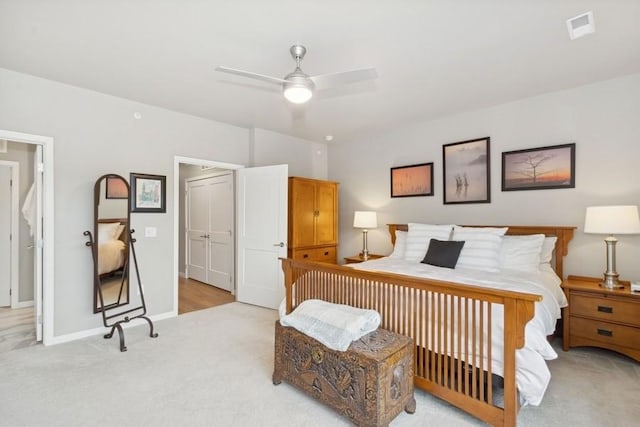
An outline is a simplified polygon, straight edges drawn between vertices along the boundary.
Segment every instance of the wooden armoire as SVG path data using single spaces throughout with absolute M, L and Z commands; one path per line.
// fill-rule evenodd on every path
M 288 184 L 288 258 L 303 259 L 333 263 L 337 263 L 338 225 L 338 183 L 307 178 L 289 177 Z

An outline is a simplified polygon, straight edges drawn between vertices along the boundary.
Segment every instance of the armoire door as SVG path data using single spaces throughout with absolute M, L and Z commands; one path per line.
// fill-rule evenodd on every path
M 316 245 L 336 244 L 338 240 L 337 237 L 336 217 L 337 213 L 337 186 L 333 183 L 317 182 L 316 187 Z
M 289 190 L 290 222 L 295 227 L 289 227 L 292 234 L 289 238 L 291 248 L 311 246 L 316 245 L 316 235 L 315 231 L 316 225 L 316 184 L 314 181 L 301 179 L 293 179 L 289 181 L 291 186 Z

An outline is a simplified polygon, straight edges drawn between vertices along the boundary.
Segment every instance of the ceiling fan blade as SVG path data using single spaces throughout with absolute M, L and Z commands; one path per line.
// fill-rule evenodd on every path
M 322 89 L 345 85 L 367 80 L 376 79 L 378 76 L 375 68 L 368 68 L 364 69 L 354 70 L 350 71 L 320 75 L 309 77 L 314 83 L 317 89 Z
M 278 84 L 280 85 L 286 82 L 284 79 L 269 76 L 251 72 L 221 66 L 217 66 L 215 70 L 218 71 L 238 75 L 245 77 L 251 78 L 264 81 L 271 83 Z

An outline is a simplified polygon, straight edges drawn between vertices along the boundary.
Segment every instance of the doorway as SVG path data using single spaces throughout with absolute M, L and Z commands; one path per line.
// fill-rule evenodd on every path
M 53 299 L 53 268 L 54 264 L 53 239 L 53 138 L 27 134 L 0 129 L 0 138 L 8 148 L 6 152 L 0 154 L 0 159 L 11 161 L 20 161 L 15 159 L 16 151 L 22 152 L 25 159 L 19 162 L 26 167 L 20 167 L 22 178 L 17 181 L 23 187 L 28 184 L 29 191 L 19 187 L 20 201 L 26 208 L 25 199 L 30 195 L 32 202 L 28 204 L 31 221 L 27 221 L 30 227 L 23 229 L 23 223 L 19 226 L 17 236 L 18 249 L 14 259 L 18 261 L 16 269 L 18 279 L 17 292 L 11 291 L 11 310 L 21 310 L 20 315 L 14 315 L 18 312 L 2 313 L 3 319 L 16 318 L 24 327 L 25 309 L 29 312 L 26 319 L 31 318 L 31 330 L 35 329 L 35 338 L 32 342 L 42 342 L 46 345 L 53 343 L 53 320 L 54 316 Z M 18 215 L 22 221 L 22 215 Z
M 174 314 L 178 315 L 179 295 L 179 277 L 184 277 L 185 266 L 184 261 L 184 239 L 179 236 L 187 236 L 184 220 L 184 202 L 180 196 L 184 183 L 180 171 L 182 163 L 233 171 L 236 188 L 234 203 L 235 215 L 235 252 L 234 261 L 235 269 L 234 288 L 237 301 L 275 309 L 284 297 L 283 274 L 279 259 L 287 256 L 287 186 L 288 164 L 246 168 L 240 165 L 175 156 L 174 161 L 174 181 L 174 200 L 179 200 L 174 205 L 174 281 Z
M 177 256 L 178 274 L 174 309 L 178 315 L 235 301 L 234 254 L 235 256 L 234 191 L 234 169 L 242 166 L 200 159 L 180 158 L 175 160 L 178 174 L 177 233 Z

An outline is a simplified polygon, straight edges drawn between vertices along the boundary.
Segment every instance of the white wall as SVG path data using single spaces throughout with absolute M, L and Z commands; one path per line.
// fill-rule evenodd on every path
M 173 299 L 173 179 L 173 156 L 180 156 L 247 165 L 251 163 L 249 130 L 130 101 L 7 70 L 0 69 L 0 129 L 54 137 L 55 241 L 54 337 L 95 328 L 102 325 L 100 316 L 92 314 L 92 268 L 90 251 L 85 245 L 84 231 L 93 228 L 93 187 L 95 179 L 106 173 L 116 173 L 128 179 L 130 172 L 167 175 L 167 213 L 131 213 L 131 225 L 136 231 L 136 249 L 149 315 L 171 312 Z M 254 156 L 256 164 L 285 163 L 291 159 L 287 156 L 269 155 L 267 160 L 258 140 Z M 143 230 L 148 226 L 158 227 L 157 238 L 145 238 Z M 301 161 L 300 173 L 312 174 L 313 170 L 304 169 L 313 162 Z M 134 119 L 133 112 L 141 112 L 141 120 Z
M 318 143 L 262 129 L 253 129 L 252 134 L 252 166 L 261 166 L 286 163 L 289 165 L 288 172 L 289 176 L 297 176 L 318 179 L 327 179 L 328 173 L 327 145 L 323 143 Z
M 601 276 L 605 268 L 605 236 L 582 234 L 585 210 L 589 205 L 640 204 L 640 74 L 630 76 L 564 91 L 544 95 L 490 108 L 405 126 L 389 132 L 359 139 L 350 143 L 329 145 L 329 178 L 340 182 L 340 257 L 358 253 L 361 248 L 361 233 L 351 227 L 354 210 L 370 209 L 378 211 L 380 228 L 369 232 L 369 251 L 386 254 L 392 250 L 384 223 L 420 222 L 472 224 L 519 224 L 566 225 L 578 227 L 566 261 L 565 274 Z M 576 188 L 566 189 L 501 192 L 501 152 L 566 143 L 576 142 Z M 442 176 L 442 144 L 491 136 L 491 204 L 443 205 Z M 389 198 L 390 175 L 389 167 L 434 161 L 434 197 Z M 622 278 L 640 279 L 640 236 L 618 236 L 617 266 Z
M 30 228 L 21 212 L 19 215 L 19 241 L 18 245 L 19 259 L 19 291 L 18 302 L 25 302 L 33 301 L 34 295 L 34 252 L 33 248 L 29 248 L 33 243 L 33 238 L 30 234 Z M 9 141 L 7 145 L 7 153 L 0 153 L 0 160 L 6 160 L 19 162 L 19 212 L 21 210 L 29 190 L 34 180 L 34 162 L 35 146 L 33 145 L 13 142 Z

